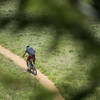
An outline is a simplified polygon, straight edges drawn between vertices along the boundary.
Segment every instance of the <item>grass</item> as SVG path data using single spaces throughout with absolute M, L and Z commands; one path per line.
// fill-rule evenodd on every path
M 10 25 L 0 32 L 0 45 L 1 45 L 7 48 L 17 55 L 22 56 L 25 50 L 25 46 L 28 44 L 33 47 L 36 51 L 36 65 L 41 72 L 42 72 L 50 78 L 48 79 L 51 79 L 59 89 L 62 95 L 66 100 L 70 100 L 73 95 L 74 94 L 85 86 L 88 87 L 89 85 L 90 79 L 89 75 L 91 68 L 91 66 L 94 62 L 95 64 L 95 56 L 93 55 L 85 54 L 85 49 L 81 40 L 80 41 L 73 38 L 71 34 L 63 35 L 62 36 L 59 41 L 60 41 L 56 48 L 57 49 L 50 48 L 50 45 L 52 48 L 52 43 L 53 43 L 56 31 L 56 30 L 51 27 L 43 26 L 45 27 L 39 27 L 39 25 L 30 26 L 22 30 L 15 33 L 11 31 L 13 28 L 11 23 Z M 100 92 L 98 87 L 96 91 L 96 93 L 91 96 L 89 96 L 84 100 L 98 100 Z M 99 31 L 99 26 L 95 29 L 98 34 Z M 67 31 L 63 31 L 64 33 Z
M 76 91 L 79 91 L 83 86 L 88 85 L 90 79 L 89 79 L 88 75 L 90 71 L 91 62 L 94 58 L 92 55 L 90 56 L 83 54 L 84 49 L 81 42 L 75 41 L 71 35 L 66 36 L 67 38 L 66 40 L 65 36 L 62 37 L 62 41 L 60 43 L 57 47 L 58 49 L 51 51 L 48 50 L 48 49 L 52 42 L 53 38 L 53 34 L 50 34 L 55 31 L 51 28 L 45 27 L 41 29 L 42 28 L 32 27 L 28 27 L 28 28 L 16 34 L 10 33 L 9 29 L 5 29 L 7 30 L 1 32 L 0 35 L 0 44 L 13 52 L 18 55 L 21 56 L 23 55 L 25 49 L 25 45 L 30 44 L 36 51 L 36 65 L 38 68 L 40 70 L 52 80 L 59 89 L 61 93 L 66 99 L 69 98 L 69 100 L 70 100 L 72 94 L 76 93 Z M 86 100 L 99 100 L 92 97 L 90 97 Z M 99 95 L 95 94 L 98 96 L 95 98 L 98 98 Z
M 39 80 L 38 82 L 35 78 L 34 80 L 33 77 L 28 74 L 30 73 L 27 73 L 24 69 L 19 67 L 20 66 L 15 65 L 13 61 L 12 61 L 7 58 L 3 57 L 4 56 L 0 54 L 0 100 L 40 100 L 37 98 L 43 98 L 43 100 L 52 100 L 52 93 L 50 92 L 40 85 Z M 49 98 L 45 96 L 48 95 L 50 96 L 50 99 L 47 99 Z

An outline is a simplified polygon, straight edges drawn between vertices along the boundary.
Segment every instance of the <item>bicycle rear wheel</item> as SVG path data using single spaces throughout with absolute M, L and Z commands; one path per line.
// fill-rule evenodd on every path
M 37 71 L 35 65 L 33 63 L 32 72 L 34 75 L 37 75 Z

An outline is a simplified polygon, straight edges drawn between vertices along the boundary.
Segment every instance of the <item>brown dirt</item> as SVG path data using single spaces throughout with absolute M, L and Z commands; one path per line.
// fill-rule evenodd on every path
M 48 77 L 43 74 L 38 70 L 37 69 L 37 74 L 38 72 L 37 76 L 32 76 L 39 80 L 42 85 L 49 90 L 53 92 L 56 92 L 56 95 L 54 96 L 54 100 L 64 100 L 64 99 L 60 94 L 58 90 L 52 81 L 48 79 Z M 18 65 L 21 67 L 25 68 L 26 69 L 27 65 L 26 67 L 26 62 L 24 61 L 25 60 L 20 57 L 12 53 L 12 52 L 1 46 L 0 47 L 0 53 L 7 57 L 13 61 Z

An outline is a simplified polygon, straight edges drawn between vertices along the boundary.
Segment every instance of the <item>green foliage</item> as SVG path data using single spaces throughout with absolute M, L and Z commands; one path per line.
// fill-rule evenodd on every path
M 88 18 L 93 17 L 90 15 L 95 15 L 95 19 L 100 18 L 100 8 L 99 3 L 100 5 L 100 0 L 91 0 L 92 4 L 91 2 L 89 6 L 86 2 L 85 5 L 86 6 L 82 8 L 84 9 L 79 8 L 80 4 L 79 5 L 79 0 L 17 0 L 13 1 L 0 1 L 4 5 L 0 9 L 1 14 L 0 19 L 0 28 L 5 30 L 1 30 L 0 39 L 0 44 L 1 44 L 20 56 L 24 51 L 23 47 L 24 48 L 26 44 L 29 44 L 35 48 L 37 52 L 37 62 L 38 68 L 52 79 L 61 92 L 63 96 L 67 99 L 68 98 L 72 100 L 79 100 L 87 97 L 89 98 L 86 99 L 91 99 L 95 100 L 99 98 L 98 93 L 98 87 L 100 82 L 99 78 L 100 76 L 99 72 L 100 68 L 99 69 L 100 64 L 99 61 L 100 55 L 99 50 L 100 52 L 100 43 L 98 37 L 97 39 L 98 34 L 97 34 L 89 28 L 90 21 L 93 22 Z M 88 97 L 93 93 L 95 93 L 92 97 Z M 7 5 L 12 5 L 11 8 L 7 7 Z M 90 17 L 87 17 L 87 12 Z M 89 0 L 85 1 L 89 3 Z M 82 12 L 82 11 L 82 10 L 86 12 Z M 9 82 L 8 79 L 7 82 Z
M 76 93 L 77 91 L 77 93 L 85 86 L 86 88 L 90 86 L 90 83 L 92 79 L 93 81 L 96 77 L 95 75 L 94 79 L 93 79 L 89 76 L 90 74 L 94 76 L 94 74 L 97 75 L 99 80 L 99 76 L 93 71 L 94 73 L 93 75 L 90 67 L 93 66 L 97 63 L 97 54 L 93 55 L 86 54 L 85 53 L 82 41 L 76 41 L 73 37 L 73 36 L 69 34 L 65 36 L 64 33 L 60 40 L 62 40 L 59 44 L 53 51 L 51 51 L 53 48 L 49 50 L 49 45 L 51 45 L 54 38 L 54 34 L 50 34 L 55 32 L 55 30 L 53 28 L 49 27 L 40 28 L 39 26 L 31 26 L 33 27 L 28 27 L 28 28 L 24 30 L 19 32 L 18 34 L 14 34 L 10 33 L 10 31 L 8 27 L 5 31 L 2 31 L 0 35 L 1 41 L 0 39 L 0 44 L 9 49 L 20 56 L 24 53 L 25 47 L 25 45 L 30 44 L 36 51 L 36 66 L 51 79 L 53 80 L 56 85 L 59 89 L 61 93 L 65 98 L 70 100 Z M 87 100 L 91 99 L 92 100 L 99 100 L 97 99 L 93 99 L 96 98 L 94 97 L 99 98 L 99 89 L 91 98 L 91 96 L 87 98 Z M 94 31 L 98 30 L 95 36 L 97 36 L 99 31 L 98 29 L 99 27 L 95 29 L 94 30 Z M 94 69 L 92 70 L 96 69 L 93 67 Z M 40 94 L 38 95 L 43 95 L 41 94 Z M 64 32 L 66 32 L 65 30 Z M 38 98 L 37 96 L 36 98 Z

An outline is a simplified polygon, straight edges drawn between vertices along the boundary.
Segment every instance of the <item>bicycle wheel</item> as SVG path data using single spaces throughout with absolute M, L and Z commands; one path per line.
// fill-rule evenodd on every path
M 33 71 L 32 73 L 35 75 L 37 75 L 37 71 L 35 65 L 33 63 L 33 69 L 32 67 Z

